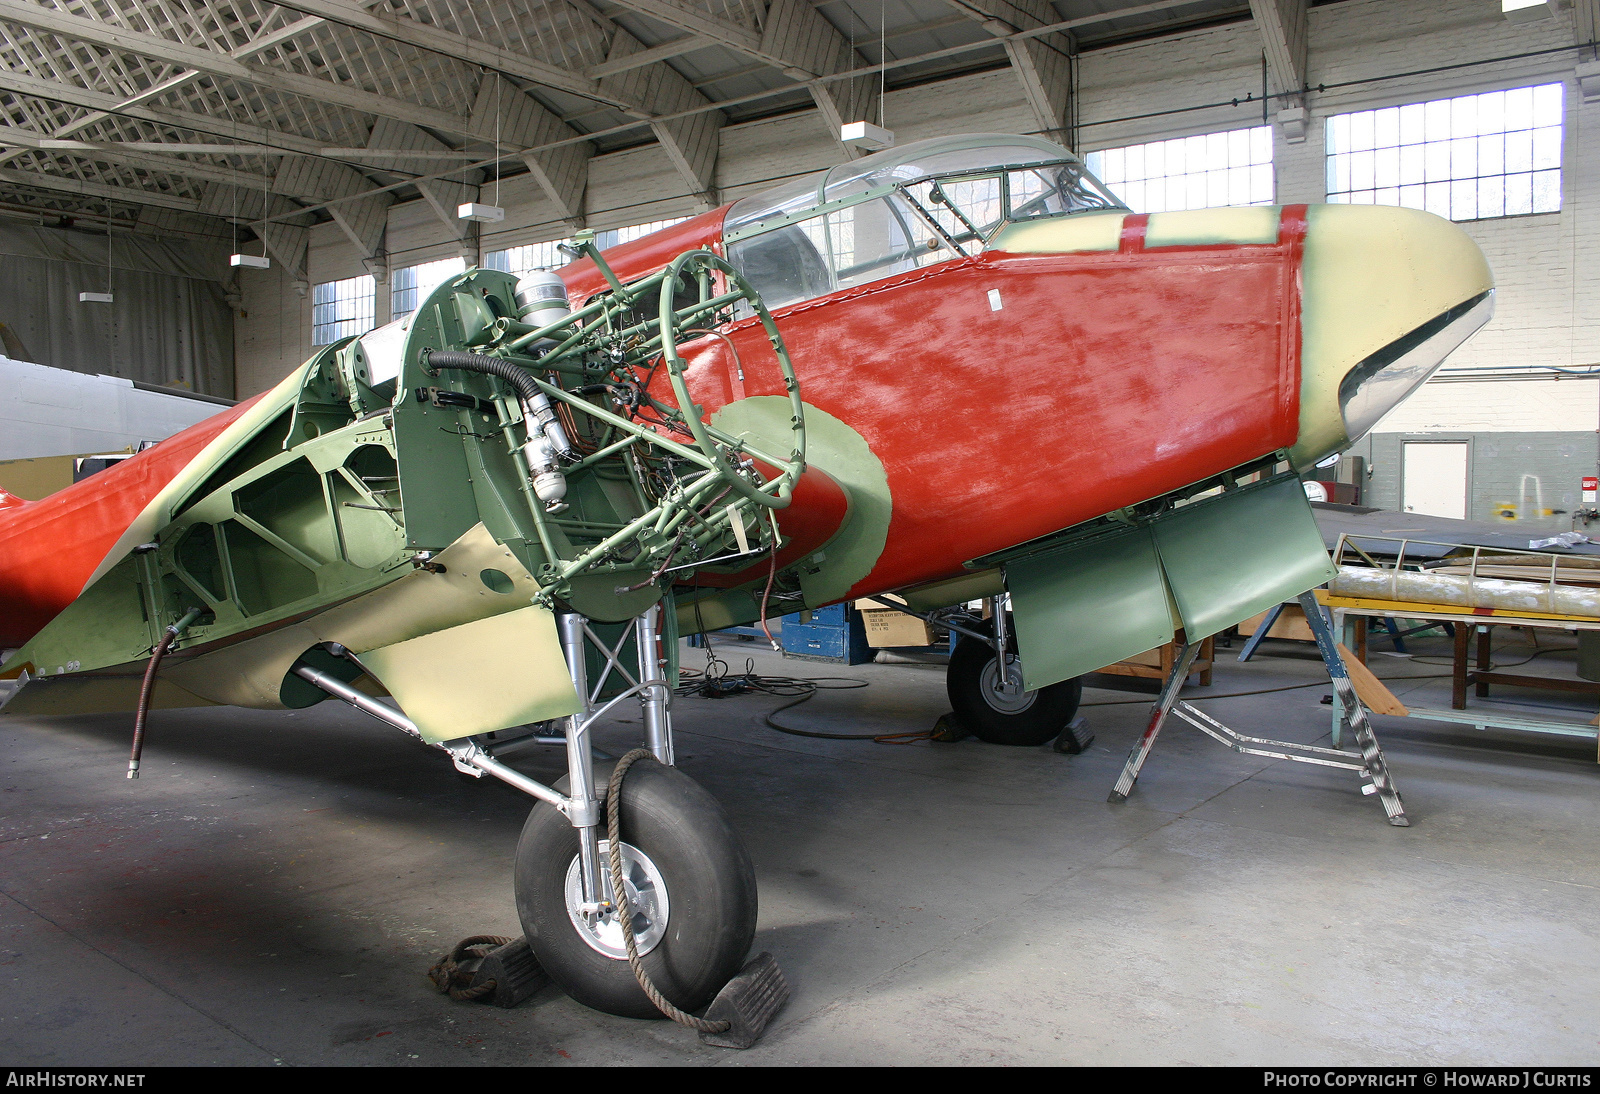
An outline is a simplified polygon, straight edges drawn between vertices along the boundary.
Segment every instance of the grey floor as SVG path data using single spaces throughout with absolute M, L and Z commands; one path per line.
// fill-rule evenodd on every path
M 977 743 L 889 745 L 783 737 L 760 723 L 773 698 L 683 699 L 677 710 L 681 765 L 726 804 L 755 861 L 763 896 L 757 945 L 777 954 L 795 994 L 764 1042 L 746 1053 L 704 1047 L 684 1028 L 595 1014 L 549 988 L 515 1011 L 447 1001 L 423 977 L 424 968 L 461 935 L 516 932 L 508 866 L 529 803 L 506 786 L 456 777 L 441 757 L 332 702 L 292 715 L 223 708 L 156 713 L 141 781 L 123 779 L 129 718 L 0 719 L 0 1062 L 11 1064 L 900 1064 L 905 1063 L 1592 1064 L 1600 1059 L 1600 949 L 1596 935 L 1600 797 L 1595 745 L 1386 718 L 1376 721 L 1414 826 L 1393 829 L 1349 774 L 1237 756 L 1181 725 L 1170 726 L 1126 805 L 1104 801 L 1148 708 L 1137 692 L 1090 689 L 1093 749 L 1078 757 Z M 786 715 L 795 725 L 841 732 L 927 728 L 947 707 L 937 665 L 875 665 L 845 671 L 730 645 L 729 660 L 775 674 L 860 676 L 870 688 L 828 693 Z M 1327 734 L 1326 679 L 1301 645 L 1274 642 L 1250 665 L 1225 660 L 1214 684 L 1190 696 L 1311 684 L 1294 690 L 1206 701 L 1205 708 L 1246 732 L 1310 741 Z M 1443 673 L 1441 665 L 1374 653 L 1374 669 L 1389 678 Z M 1404 699 L 1448 703 L 1435 678 L 1394 683 Z M 535 747 L 519 765 L 542 778 L 558 774 L 558 754 Z M 617 723 L 599 741 L 620 752 L 638 726 Z M 1559 652 L 1529 667 L 1570 676 L 1571 656 Z M 1561 713 L 1552 693 L 1526 693 L 1527 708 Z M 1533 651 L 1514 638 L 1497 659 L 1511 662 Z M 1446 653 L 1441 640 L 1412 651 Z

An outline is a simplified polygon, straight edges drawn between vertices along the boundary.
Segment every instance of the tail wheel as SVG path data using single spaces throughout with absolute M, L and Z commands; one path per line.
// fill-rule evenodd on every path
M 1081 699 L 1081 679 L 1069 680 L 1031 691 L 1023 687 L 1021 666 L 1014 653 L 1009 653 L 1003 665 L 990 644 L 963 637 L 953 651 L 947 673 L 947 691 L 953 710 L 964 727 L 986 742 L 1013 745 L 1040 745 L 1055 739 L 1076 713 Z
M 749 857 L 716 800 L 686 774 L 653 761 L 637 762 L 626 775 L 620 814 L 626 889 L 633 909 L 636 939 L 643 964 L 659 991 L 684 1010 L 699 1010 L 740 970 L 753 941 L 758 907 L 756 882 Z M 573 999 L 595 1009 L 627 1018 L 663 1017 L 641 989 L 629 965 L 616 913 L 594 919 L 582 913 L 577 832 L 555 807 L 539 803 L 530 814 L 518 844 L 515 866 L 515 896 L 522 928 L 540 964 Z M 602 838 L 602 893 L 611 892 L 606 843 Z M 596 784 L 605 787 L 613 764 L 596 764 Z

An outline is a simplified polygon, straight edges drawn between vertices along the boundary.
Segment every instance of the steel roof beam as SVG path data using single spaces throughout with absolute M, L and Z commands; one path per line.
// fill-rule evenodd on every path
M 1307 86 L 1308 28 L 1308 0 L 1251 0 L 1252 15 L 1261 35 L 1266 62 L 1269 90 L 1280 97 L 1278 114 L 1279 130 L 1290 143 L 1299 143 L 1305 139 L 1307 123 L 1302 92 Z
M 837 142 L 842 124 L 876 116 L 880 81 L 868 77 L 817 83 L 818 77 L 831 76 L 854 69 L 861 60 L 838 29 L 815 9 L 810 0 L 773 0 L 766 13 L 764 27 L 760 34 L 736 23 L 713 17 L 678 0 L 615 0 L 622 6 L 778 69 L 792 79 L 806 83 L 824 125 Z M 848 155 L 856 151 L 841 145 Z
M 340 106 L 363 113 L 387 117 L 475 139 L 467 119 L 459 115 L 368 91 L 356 87 L 277 68 L 247 64 L 222 53 L 146 33 L 131 31 L 22 0 L 0 0 L 0 18 L 110 50 L 133 53 L 225 78 Z
M 607 98 L 595 78 L 525 56 L 486 42 L 397 15 L 380 15 L 368 10 L 367 6 L 347 0 L 275 0 L 282 6 L 380 37 L 390 39 L 545 86 L 621 107 L 629 104 Z
M 1070 145 L 1071 93 L 1071 59 L 1076 47 L 1069 33 L 1061 32 L 1017 38 L 1019 32 L 1036 31 L 1058 21 L 1058 16 L 1048 0 L 948 0 L 952 5 L 1003 42 L 1012 69 L 1019 81 L 1023 95 L 1040 129 Z M 1118 12 L 1106 12 L 1104 18 L 1114 18 Z
M 39 172 L 23 171 L 11 168 L 0 168 L 0 180 L 22 186 L 60 191 L 81 196 L 101 198 L 131 204 L 150 205 L 187 212 L 200 212 L 200 201 L 166 195 L 140 189 L 81 181 Z
M 623 7 L 712 42 L 758 58 L 780 67 L 785 63 L 780 59 L 761 54 L 763 35 L 739 24 L 712 16 L 697 8 L 670 0 L 615 0 Z
M 642 51 L 627 57 L 602 62 L 587 69 L 585 75 L 598 79 L 673 58 L 716 44 L 698 35 L 690 35 Z

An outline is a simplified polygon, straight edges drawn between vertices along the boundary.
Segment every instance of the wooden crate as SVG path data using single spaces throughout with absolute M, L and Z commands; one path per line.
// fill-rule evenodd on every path
M 1306 641 L 1315 641 L 1303 610 L 1298 604 L 1286 604 L 1266 637 Z M 1263 612 L 1238 624 L 1238 631 L 1241 636 L 1249 636 L 1254 634 L 1267 614 Z
M 1157 648 L 1099 669 L 1099 673 L 1159 680 L 1164 680 L 1171 672 L 1177 660 L 1177 643 L 1168 643 Z M 1212 681 L 1212 671 L 1214 663 L 1214 637 L 1209 637 L 1203 640 L 1200 652 L 1192 666 L 1190 675 L 1199 674 L 1201 686 L 1209 686 Z

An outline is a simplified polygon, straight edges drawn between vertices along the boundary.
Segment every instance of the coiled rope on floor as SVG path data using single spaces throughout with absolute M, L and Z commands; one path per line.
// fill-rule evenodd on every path
M 427 975 L 441 993 L 447 994 L 455 1001 L 472 1001 L 493 993 L 498 981 L 491 979 L 475 987 L 470 985 L 477 969 L 470 971 L 461 968 L 464 962 L 475 959 L 481 961 L 492 950 L 508 944 L 512 939 L 501 936 L 478 935 L 467 937 L 456 944 L 451 953 L 429 969 Z
M 612 773 L 607 789 L 607 825 L 609 861 L 612 896 L 624 937 L 629 964 L 642 990 L 661 1013 L 675 1022 L 702 1033 L 723 1033 L 732 1027 L 727 1020 L 711 1021 L 694 1016 L 676 1006 L 659 991 L 644 968 L 638 952 L 632 922 L 632 910 L 627 900 L 623 871 L 620 814 L 621 791 L 624 777 L 632 764 L 642 759 L 654 759 L 654 754 L 647 749 L 639 748 L 626 753 L 618 762 Z

